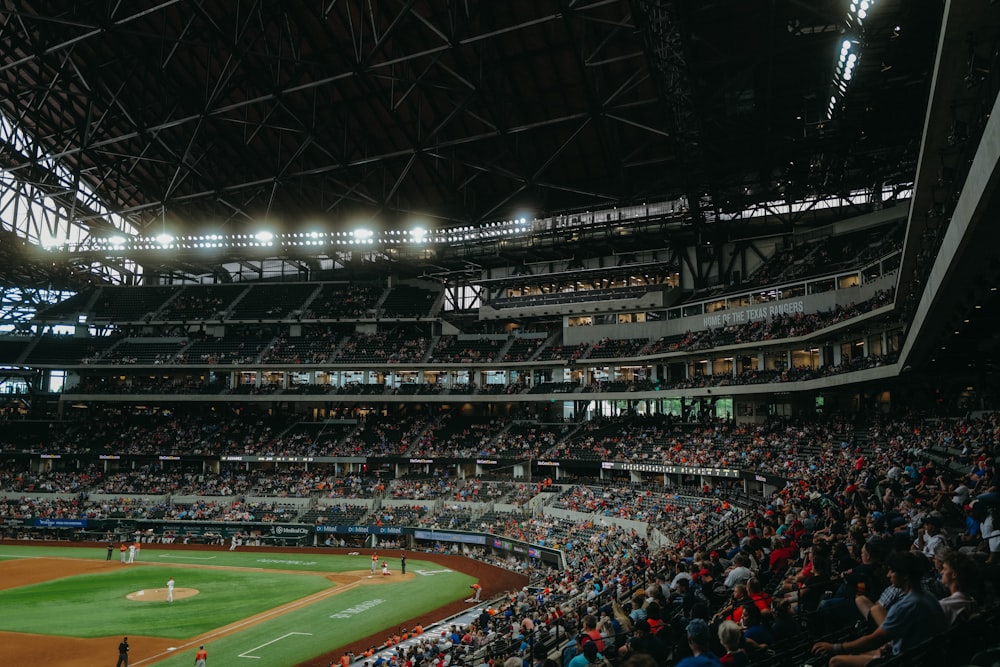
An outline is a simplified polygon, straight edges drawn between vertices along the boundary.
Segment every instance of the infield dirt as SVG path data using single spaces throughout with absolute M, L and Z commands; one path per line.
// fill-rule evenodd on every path
M 82 639 L 53 635 L 0 632 L 4 665 L 51 665 L 55 667 L 104 667 L 116 658 L 119 635 L 93 639 Z M 122 568 L 117 561 L 95 561 L 53 558 L 31 558 L 0 561 L 0 590 L 19 587 L 71 576 L 99 573 Z M 433 562 L 478 578 L 483 584 L 485 597 L 504 591 L 518 590 L 528 582 L 524 576 L 462 557 L 416 552 L 412 552 L 413 559 Z M 183 640 L 130 636 L 132 667 L 150 665 L 172 654 L 170 649 L 185 650 L 205 641 L 206 634 Z M 310 572 L 303 573 L 322 577 L 341 585 L 319 595 L 323 597 L 340 593 L 347 587 L 378 585 L 413 578 L 413 574 L 403 575 L 395 571 L 389 578 L 378 575 L 371 577 L 369 569 L 333 574 Z M 360 651 L 370 646 L 380 644 L 389 633 L 387 629 L 348 645 L 336 647 L 326 654 L 303 663 L 297 667 L 324 667 L 346 650 Z M 434 622 L 469 607 L 465 602 L 458 601 L 400 624 L 405 627 Z M 214 638 L 243 629 L 282 612 L 280 606 L 256 617 L 242 620 L 231 628 L 214 629 L 209 635 Z M 278 553 L 317 553 L 316 549 L 258 549 L 263 552 Z M 30 542 L 31 545 L 63 546 L 67 544 Z M 302 605 L 299 600 L 284 606 L 290 610 Z M 346 553 L 335 549 L 324 549 L 321 553 L 332 554 Z M 60 619 L 60 623 L 72 623 L 72 619 Z M 183 550 L 186 545 L 170 545 Z M 159 589 L 147 589 L 147 595 Z M 159 550 L 167 545 L 156 545 Z M 165 599 L 165 588 L 160 599 Z

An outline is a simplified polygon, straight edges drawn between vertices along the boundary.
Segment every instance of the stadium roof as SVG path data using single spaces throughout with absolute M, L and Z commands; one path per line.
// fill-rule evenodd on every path
M 866 191 L 871 205 L 843 207 L 848 215 L 877 208 L 875 200 L 913 195 L 900 283 L 904 318 L 917 314 L 907 359 L 950 369 L 967 363 L 975 374 L 1000 351 L 996 314 L 1000 304 L 1000 263 L 996 259 L 996 163 L 973 179 L 983 192 L 966 234 L 952 245 L 938 238 L 972 163 L 974 127 L 994 101 L 1000 3 L 929 0 L 773 0 L 767 3 L 717 0 L 513 0 L 457 3 L 427 0 L 242 2 L 215 0 L 112 3 L 9 0 L 0 7 L 0 189 L 27 185 L 96 238 L 117 233 L 108 214 L 127 219 L 137 233 L 239 234 L 267 227 L 276 231 L 419 225 L 432 229 L 667 201 L 684 201 L 686 219 L 678 245 L 753 236 L 762 218 L 740 212 L 765 209 L 769 233 L 829 220 L 829 213 L 780 205 Z M 11 230 L 24 216 L 0 190 L 0 285 L 77 286 L 88 279 L 90 257 L 44 262 Z M 650 227 L 645 236 L 622 240 L 568 234 L 565 243 L 591 244 L 593 253 L 624 253 L 673 245 L 675 229 Z M 160 253 L 157 257 L 124 255 L 110 260 L 138 262 L 153 273 L 215 271 L 233 256 L 206 262 Z M 557 236 L 529 247 L 495 253 L 494 264 L 572 256 Z M 931 291 L 918 268 L 941 242 L 962 249 L 963 260 L 930 274 Z M 452 271 L 464 261 L 459 253 L 442 270 Z M 307 253 L 281 261 L 307 263 Z
M 941 12 L 937 0 L 873 0 L 863 21 L 848 22 L 849 0 L 742 2 L 715 0 L 512 0 L 462 3 L 425 0 L 252 2 L 221 0 L 107 3 L 9 0 L 0 9 L 0 107 L 8 124 L 32 137 L 34 144 L 5 146 L 0 158 L 4 172 L 45 190 L 94 233 L 106 232 L 104 218 L 78 195 L 81 185 L 145 234 L 168 224 L 177 231 L 237 233 L 267 225 L 290 231 L 312 223 L 348 229 L 362 220 L 435 227 L 686 197 L 695 225 L 757 203 L 912 184 Z M 835 76 L 846 39 L 856 66 L 838 91 Z M 71 188 L 51 175 L 52 160 L 64 165 L 74 182 Z

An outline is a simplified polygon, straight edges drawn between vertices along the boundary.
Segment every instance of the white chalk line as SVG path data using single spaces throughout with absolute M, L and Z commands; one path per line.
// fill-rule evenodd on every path
M 248 650 L 241 654 L 237 657 L 253 659 L 260 659 L 260 656 L 253 656 L 248 654 L 293 635 L 299 635 L 312 636 L 312 633 L 290 632 L 275 639 Z
M 223 627 L 195 638 L 188 642 L 171 648 L 170 651 L 181 650 L 205 643 L 208 640 L 218 637 L 232 634 L 244 628 L 258 624 L 273 617 L 281 616 L 300 607 L 309 605 L 324 598 L 350 589 L 360 585 L 360 581 L 323 590 L 279 607 L 273 608 L 262 613 Z M 131 666 L 157 661 L 169 653 L 165 651 L 145 658 L 130 661 Z

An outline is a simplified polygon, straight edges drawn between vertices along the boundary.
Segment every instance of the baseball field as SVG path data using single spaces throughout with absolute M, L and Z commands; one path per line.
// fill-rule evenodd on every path
M 479 580 L 489 594 L 515 589 L 525 583 L 522 577 L 463 557 L 407 552 L 406 575 L 400 573 L 400 550 L 380 554 L 376 575 L 371 575 L 371 550 L 351 552 L 347 550 L 247 548 L 231 552 L 225 547 L 188 548 L 181 545 L 144 545 L 133 564 L 121 564 L 117 549 L 108 561 L 104 545 L 74 546 L 0 542 L 0 665 L 44 664 L 59 667 L 96 667 L 114 663 L 122 636 L 130 637 L 130 666 L 189 667 L 198 647 L 204 643 L 210 654 L 209 664 L 255 667 L 325 667 L 348 647 L 355 651 L 381 643 L 395 631 L 420 623 L 427 625 L 466 608 L 470 584 Z M 173 601 L 167 600 L 167 581 L 174 578 Z M 383 559 L 389 566 L 389 576 L 380 572 Z

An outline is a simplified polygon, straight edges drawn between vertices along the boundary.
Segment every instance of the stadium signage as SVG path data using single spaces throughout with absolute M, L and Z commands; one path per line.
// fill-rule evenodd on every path
M 41 454 L 40 457 L 42 459 L 57 459 L 62 458 L 61 455 L 57 454 Z
M 37 518 L 33 520 L 36 527 L 76 528 L 85 528 L 87 525 L 87 520 L 55 519 L 43 519 Z
M 289 456 L 263 456 L 241 455 L 227 455 L 220 457 L 220 461 L 255 462 L 282 462 L 299 463 L 322 462 L 343 462 L 349 460 L 343 457 L 311 457 Z
M 308 535 L 310 531 L 309 527 L 289 526 L 278 525 L 273 527 L 272 534 L 279 536 L 294 536 L 299 537 Z
M 122 456 L 118 455 L 100 455 L 99 458 L 101 460 L 120 460 Z
M 559 467 L 561 462 L 555 461 L 544 461 L 540 460 L 536 462 L 536 465 L 541 466 L 546 466 Z
M 774 475 L 767 475 L 754 472 L 744 472 L 743 476 L 746 480 L 781 487 L 785 486 L 788 482 L 787 478 L 781 477 Z
M 477 459 L 475 463 L 482 465 L 494 465 L 498 464 L 498 460 L 490 459 Z
M 422 458 L 410 458 L 408 463 L 425 464 L 430 464 L 434 463 L 434 459 Z
M 765 320 L 771 317 L 792 314 L 805 313 L 804 300 L 782 302 L 778 302 L 760 306 L 754 306 L 732 311 L 718 311 L 703 318 L 703 328 L 709 328 L 743 324 L 756 321 Z
M 458 533 L 448 533 L 435 531 L 415 530 L 413 534 L 415 539 L 430 540 L 445 542 L 463 543 L 485 545 L 486 543 L 486 537 L 481 535 Z
M 351 525 L 347 526 L 339 525 L 319 525 L 315 527 L 316 533 L 337 533 L 362 534 L 400 535 L 404 532 L 402 527 L 390 527 L 370 525 Z
M 702 467 L 677 466 L 648 463 L 602 462 L 601 467 L 605 469 L 642 472 L 707 476 L 717 477 L 740 478 L 740 471 L 735 469 L 725 469 Z
M 177 522 L 176 521 L 160 523 L 153 521 L 151 522 L 144 522 L 145 525 L 156 525 L 160 532 L 169 532 L 177 535 L 190 536 L 203 536 L 220 537 L 222 528 L 229 528 L 230 530 L 235 527 L 228 527 L 217 524 Z M 247 524 L 241 522 L 241 528 L 245 529 Z
M 161 455 L 157 458 L 162 461 L 167 460 L 173 461 L 177 461 L 181 460 L 181 456 L 169 455 Z

